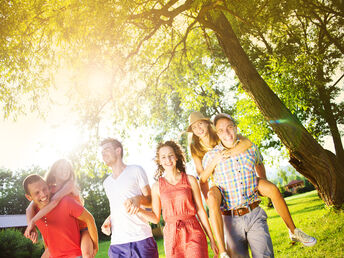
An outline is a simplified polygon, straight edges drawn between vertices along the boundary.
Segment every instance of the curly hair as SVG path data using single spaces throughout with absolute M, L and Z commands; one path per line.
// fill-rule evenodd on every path
M 164 171 L 164 169 L 162 165 L 160 165 L 159 154 L 160 149 L 163 147 L 171 147 L 173 150 L 176 156 L 177 160 L 176 164 L 176 168 L 181 172 L 185 172 L 185 156 L 181 146 L 175 142 L 173 141 L 166 141 L 166 142 L 158 144 L 156 151 L 155 161 L 158 167 L 156 172 L 154 176 L 154 179 L 157 180 L 163 175 Z

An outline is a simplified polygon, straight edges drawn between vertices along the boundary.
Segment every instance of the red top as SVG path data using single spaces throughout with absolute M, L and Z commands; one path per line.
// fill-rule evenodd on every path
M 68 196 L 70 196 L 75 200 L 81 205 L 83 206 L 83 203 L 81 199 L 80 195 L 77 195 L 71 194 Z M 78 220 L 79 229 L 81 230 L 87 228 L 87 224 L 84 221 Z
M 64 196 L 58 204 L 53 210 L 36 222 L 36 226 L 37 225 L 44 239 L 45 243 L 48 248 L 50 253 L 50 257 L 60 257 L 67 258 L 74 257 L 82 255 L 80 247 L 80 234 L 78 222 L 76 218 L 80 216 L 85 209 L 79 204 L 70 196 Z

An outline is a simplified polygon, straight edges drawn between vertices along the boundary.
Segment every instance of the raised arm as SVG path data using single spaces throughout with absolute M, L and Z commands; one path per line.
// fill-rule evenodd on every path
M 77 219 L 82 221 L 86 223 L 87 224 L 87 228 L 93 243 L 93 248 L 94 252 L 93 255 L 95 256 L 98 251 L 99 248 L 98 243 L 98 234 L 96 226 L 95 221 L 91 213 L 86 209 L 84 209 L 84 211 L 82 213 Z
M 139 209 L 138 214 L 139 215 L 145 219 L 155 224 L 158 224 L 160 220 L 161 212 L 161 203 L 159 189 L 159 183 L 157 182 L 153 184 L 152 189 L 152 211 L 148 211 L 142 208 Z
M 218 249 L 216 245 L 215 240 L 212 233 L 207 214 L 206 214 L 202 201 L 199 187 L 196 179 L 192 176 L 188 175 L 188 179 L 192 189 L 193 198 L 195 203 L 198 218 L 201 223 L 203 228 L 207 235 L 210 241 L 211 245 L 212 248 L 215 254 L 216 256 L 218 252 Z

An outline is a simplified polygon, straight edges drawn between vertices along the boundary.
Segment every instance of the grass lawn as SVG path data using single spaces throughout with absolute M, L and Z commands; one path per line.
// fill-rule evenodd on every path
M 305 247 L 300 243 L 292 244 L 289 238 L 287 229 L 282 220 L 273 208 L 264 208 L 268 215 L 268 223 L 275 253 L 275 257 L 331 257 L 331 258 L 344 257 L 344 237 L 342 232 L 344 231 L 344 212 L 337 213 L 333 211 L 326 209 L 322 201 L 318 196 L 316 191 L 297 195 L 285 198 L 295 223 L 297 227 L 309 234 L 317 238 L 318 243 L 313 247 Z M 109 245 L 109 241 L 101 242 L 97 258 L 106 257 Z M 163 243 L 163 239 L 157 240 L 160 257 L 165 257 Z M 210 257 L 214 257 L 209 246 L 209 250 Z

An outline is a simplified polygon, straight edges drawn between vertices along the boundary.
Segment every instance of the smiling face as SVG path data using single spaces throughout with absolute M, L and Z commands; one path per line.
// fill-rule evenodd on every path
M 101 146 L 101 152 L 103 160 L 104 161 L 106 165 L 110 166 L 114 164 L 115 164 L 118 159 L 121 158 L 120 153 L 120 147 L 114 148 L 113 144 L 111 143 L 106 143 Z
M 209 132 L 208 129 L 209 123 L 203 120 L 199 120 L 192 124 L 191 128 L 194 135 L 195 134 L 197 137 L 202 138 L 203 138 L 207 136 Z
M 24 195 L 26 196 L 26 197 L 29 201 L 33 201 L 37 206 L 40 210 L 41 209 L 49 203 L 50 199 L 50 193 L 49 188 L 47 184 L 44 180 L 40 180 L 29 184 L 28 187 L 29 194 Z
M 73 173 L 72 169 L 71 164 L 70 164 L 66 161 L 67 162 L 62 162 L 57 166 L 56 171 L 55 177 L 56 179 L 56 183 L 63 183 L 69 179 L 70 179 L 72 173 Z
M 177 162 L 177 158 L 175 153 L 172 147 L 168 146 L 163 146 L 165 147 L 161 147 L 159 151 L 159 161 L 160 165 L 165 169 L 163 170 L 173 170 L 176 166 Z
M 226 118 L 220 118 L 216 123 L 216 130 L 219 137 L 222 143 L 225 147 L 229 148 L 233 147 L 237 139 L 237 128 L 235 124 L 230 119 Z

